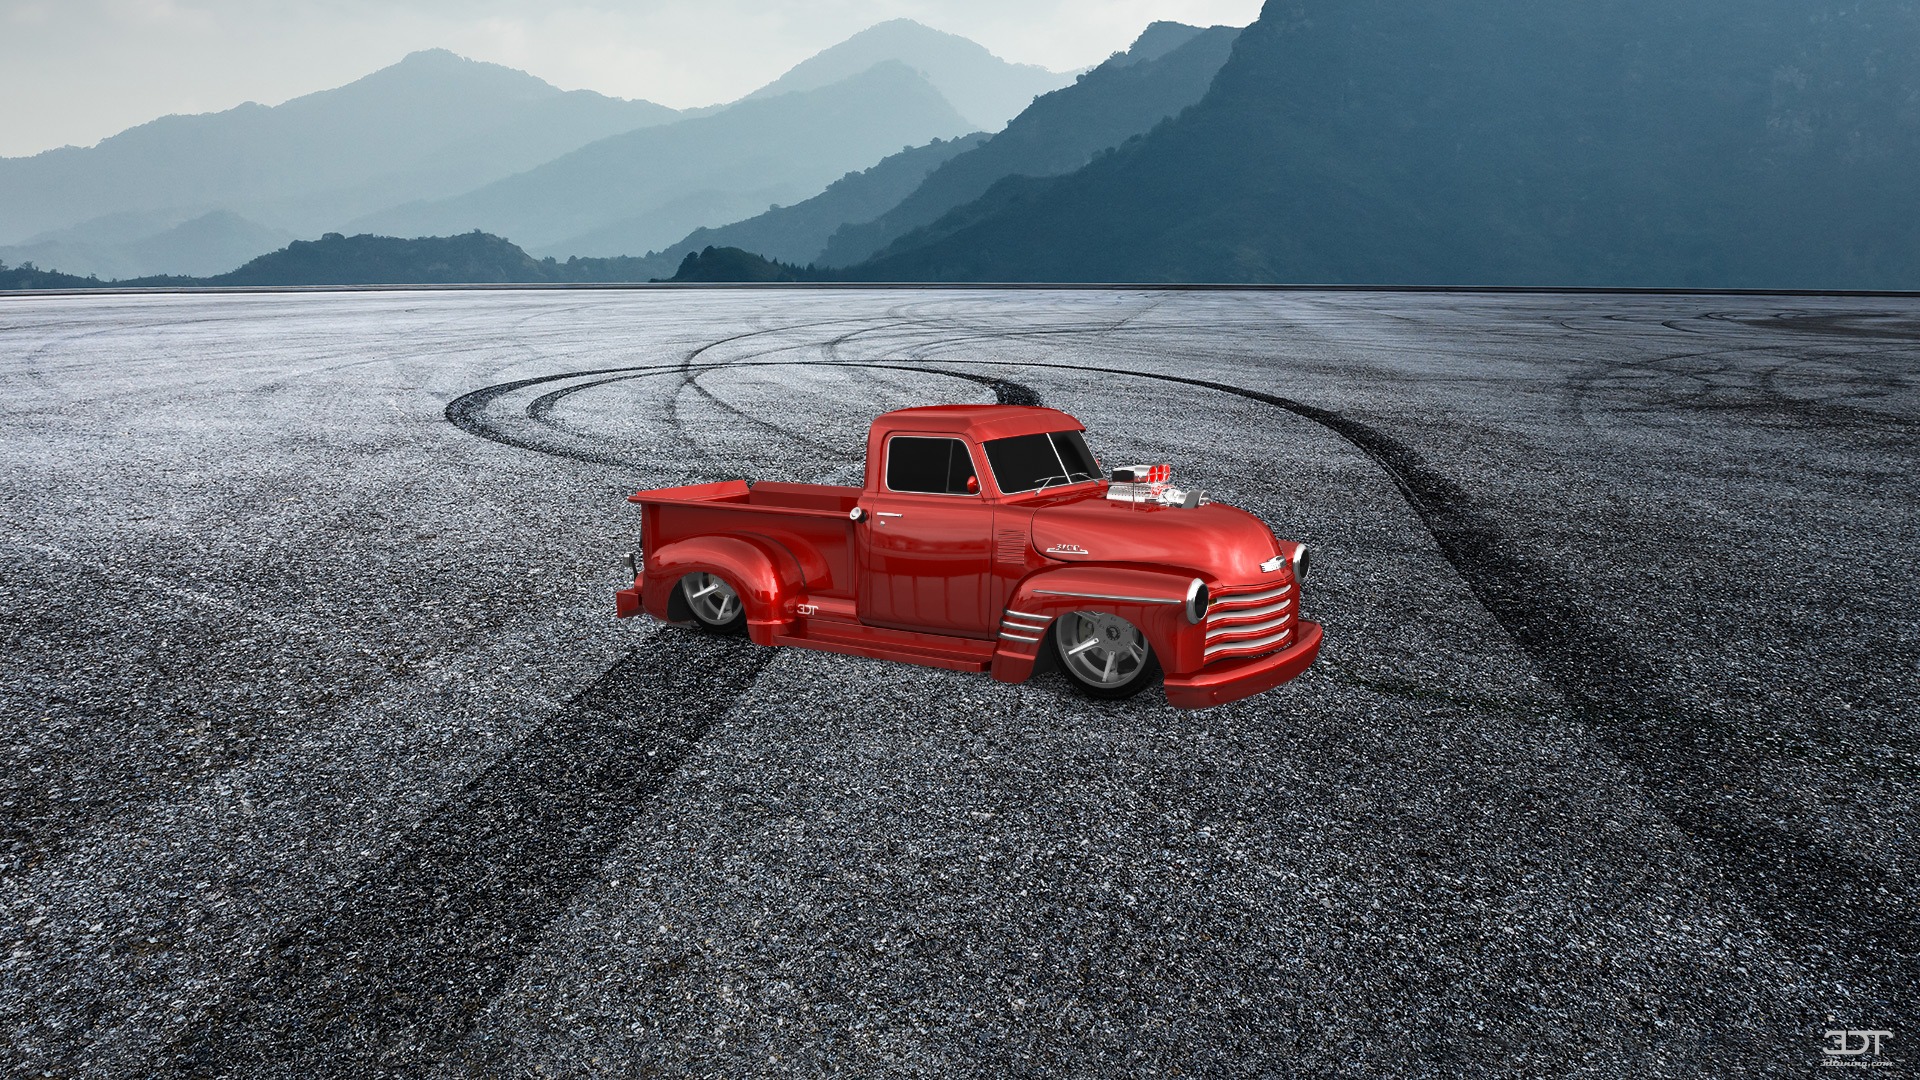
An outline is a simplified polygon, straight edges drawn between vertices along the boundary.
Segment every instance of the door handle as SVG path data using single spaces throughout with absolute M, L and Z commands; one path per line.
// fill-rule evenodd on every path
M 883 518 L 903 518 L 904 514 L 902 513 L 888 512 L 878 512 L 877 516 Z

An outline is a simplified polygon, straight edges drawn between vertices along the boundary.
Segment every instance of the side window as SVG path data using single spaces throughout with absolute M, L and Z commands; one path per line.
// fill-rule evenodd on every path
M 892 491 L 952 495 L 968 495 L 978 493 L 977 477 L 965 442 L 958 439 L 905 436 L 893 436 L 887 443 L 886 487 Z

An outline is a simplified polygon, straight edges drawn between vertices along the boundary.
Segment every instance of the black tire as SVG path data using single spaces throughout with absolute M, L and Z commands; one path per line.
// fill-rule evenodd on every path
M 1099 700 L 1129 699 L 1160 680 L 1162 670 L 1143 633 L 1122 618 L 1099 612 L 1072 612 L 1057 619 L 1051 631 L 1059 666 L 1068 680 L 1084 695 Z
M 744 605 L 734 588 L 720 576 L 694 571 L 682 577 L 677 586 L 680 601 L 689 615 L 703 629 L 714 634 L 738 634 L 744 631 L 746 623 Z

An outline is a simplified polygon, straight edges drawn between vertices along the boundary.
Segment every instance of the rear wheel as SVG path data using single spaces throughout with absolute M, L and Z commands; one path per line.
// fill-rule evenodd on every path
M 680 579 L 679 590 L 689 612 L 703 628 L 716 633 L 738 633 L 745 625 L 744 607 L 736 591 L 720 577 L 702 572 L 692 572 Z
M 1131 697 L 1153 682 L 1159 673 L 1159 667 L 1142 631 L 1115 615 L 1092 612 L 1073 612 L 1058 619 L 1055 625 L 1055 642 L 1065 674 L 1082 692 L 1094 698 L 1114 700 Z

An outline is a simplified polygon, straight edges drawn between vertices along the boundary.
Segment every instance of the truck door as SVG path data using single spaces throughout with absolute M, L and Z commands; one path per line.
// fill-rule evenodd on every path
M 864 494 L 864 554 L 857 609 L 863 622 L 876 626 L 984 638 L 996 637 L 1000 613 L 994 609 L 991 542 L 992 506 L 981 497 L 978 469 L 968 442 L 952 436 L 893 434 L 885 442 L 880 489 Z

